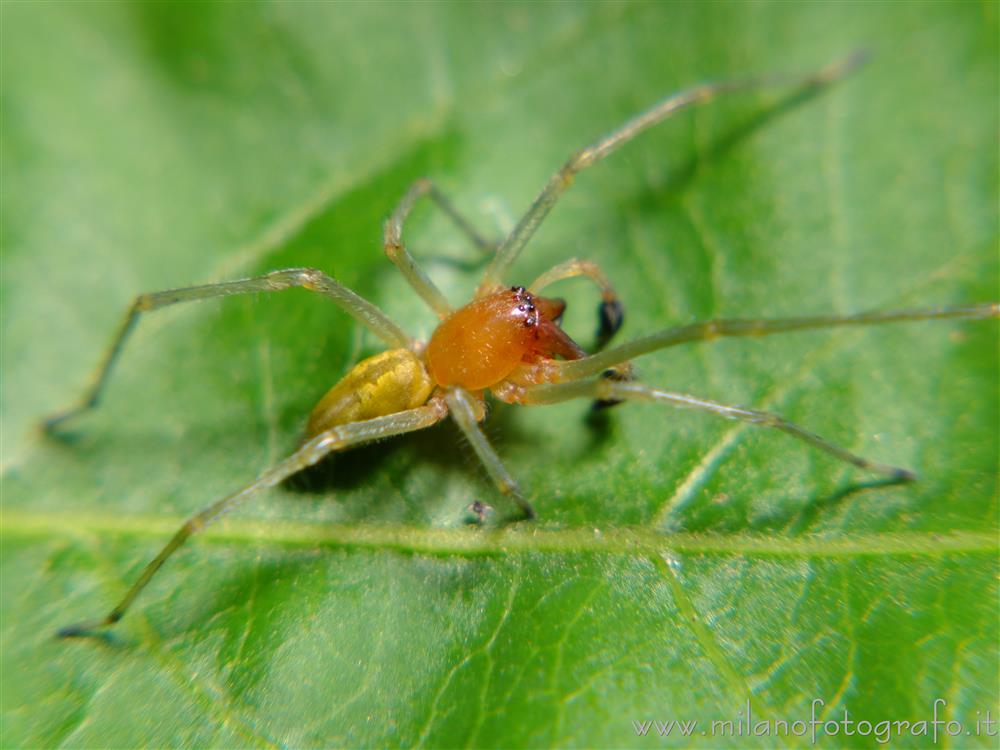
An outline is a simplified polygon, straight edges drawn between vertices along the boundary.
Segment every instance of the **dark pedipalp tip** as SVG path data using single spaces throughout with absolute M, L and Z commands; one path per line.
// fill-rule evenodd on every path
M 624 309 L 620 301 L 616 299 L 606 299 L 601 302 L 598 309 L 599 323 L 598 338 L 604 340 L 613 336 L 622 326 L 624 319 Z
M 898 468 L 894 471 L 893 478 L 899 481 L 908 483 L 917 481 L 918 478 L 916 472 L 903 468 Z

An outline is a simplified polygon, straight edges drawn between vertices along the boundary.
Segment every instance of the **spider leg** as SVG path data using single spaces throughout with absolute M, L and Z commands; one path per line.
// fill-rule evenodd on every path
M 529 287 L 530 292 L 537 295 L 544 287 L 561 280 L 582 276 L 590 279 L 598 288 L 601 294 L 601 302 L 598 308 L 599 323 L 594 351 L 601 351 L 622 326 L 624 318 L 624 311 L 621 301 L 607 277 L 599 266 L 593 262 L 574 258 L 557 265 L 542 274 Z
M 581 359 L 551 363 L 556 381 L 573 380 L 598 374 L 641 355 L 669 347 L 691 342 L 712 340 L 723 337 L 754 337 L 803 330 L 927 320 L 963 320 L 1000 318 L 1000 302 L 990 302 L 964 306 L 890 311 L 872 311 L 858 314 L 813 316 L 776 319 L 735 319 L 706 321 L 668 329 L 629 342 Z
M 445 391 L 445 399 L 453 418 L 470 443 L 500 492 L 504 495 L 512 498 L 518 505 L 523 515 L 521 520 L 530 520 L 535 518 L 536 514 L 530 503 L 524 498 L 516 481 L 504 467 L 499 457 L 478 425 L 484 415 L 483 408 L 469 392 L 462 388 L 454 387 Z
M 294 268 L 270 272 L 262 276 L 239 280 L 195 286 L 143 294 L 136 297 L 128 309 L 114 338 L 98 367 L 92 382 L 77 405 L 49 417 L 42 424 L 48 433 L 65 421 L 97 406 L 103 391 L 125 343 L 142 314 L 178 303 L 210 299 L 218 297 L 253 293 L 279 291 L 299 287 L 321 294 L 331 299 L 358 321 L 392 347 L 408 347 L 411 339 L 384 313 L 374 305 L 319 270 L 308 268 Z
M 483 253 L 494 253 L 497 244 L 484 238 L 458 211 L 452 202 L 428 178 L 420 178 L 410 187 L 384 225 L 384 249 L 387 256 L 399 269 L 412 287 L 441 319 L 451 313 L 451 307 L 443 295 L 403 245 L 402 238 L 403 226 L 415 204 L 422 197 L 429 197 L 473 243 Z
M 620 127 L 594 143 L 576 152 L 551 178 L 513 230 L 501 245 L 480 286 L 481 291 L 493 288 L 500 284 L 506 271 L 514 261 L 562 194 L 572 183 L 577 173 L 599 161 L 647 129 L 667 119 L 678 112 L 692 106 L 708 103 L 722 94 L 773 86 L 795 87 L 806 90 L 822 88 L 839 80 L 854 70 L 866 60 L 866 54 L 856 53 L 846 58 L 835 61 L 812 73 L 800 76 L 780 75 L 740 80 L 703 83 L 673 94 L 628 121 Z
M 288 477 L 314 464 L 332 452 L 342 450 L 363 443 L 430 427 L 443 419 L 448 414 L 448 408 L 441 399 L 434 399 L 426 405 L 410 410 L 368 420 L 340 425 L 320 434 L 307 442 L 291 455 L 259 476 L 255 481 L 234 493 L 214 503 L 188 519 L 143 571 L 121 601 L 106 616 L 70 625 L 59 630 L 58 637 L 78 637 L 92 634 L 94 630 L 113 625 L 119 621 L 133 602 L 167 560 L 188 538 L 202 530 L 220 516 L 234 509 L 263 490 L 273 487 Z
M 912 471 L 875 462 L 859 456 L 776 414 L 747 408 L 730 406 L 688 395 L 671 392 L 634 382 L 622 382 L 600 378 L 598 379 L 529 387 L 522 392 L 520 402 L 526 404 L 550 404 L 581 397 L 609 400 L 643 400 L 667 404 L 671 406 L 708 412 L 722 417 L 780 430 L 841 460 L 868 471 L 884 475 L 899 481 L 913 481 L 916 477 Z

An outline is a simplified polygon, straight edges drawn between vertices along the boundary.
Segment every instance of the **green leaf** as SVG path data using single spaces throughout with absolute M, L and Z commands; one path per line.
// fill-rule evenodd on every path
M 77 397 L 134 293 L 306 265 L 323 267 L 425 338 L 434 321 L 380 252 L 381 222 L 414 178 L 431 175 L 486 234 L 507 232 L 550 174 L 572 151 L 671 91 L 708 78 L 811 69 L 863 47 L 875 53 L 870 65 L 827 92 L 793 101 L 776 91 L 735 96 L 666 122 L 579 177 L 516 265 L 519 282 L 572 255 L 600 262 L 625 298 L 625 339 L 698 318 L 769 316 L 962 303 L 998 299 L 998 47 L 997 4 L 119 4 L 2 4 L 3 295 L 2 742 L 3 746 L 805 746 L 792 721 L 868 720 L 869 736 L 817 729 L 825 745 L 875 747 L 878 721 L 930 721 L 934 713 L 964 725 L 952 746 L 995 747 L 976 721 L 998 712 L 998 363 L 995 322 L 928 323 L 693 345 L 642 358 L 642 380 L 681 392 L 776 411 L 868 457 L 918 469 L 919 483 L 890 487 L 778 433 L 654 406 L 620 405 L 595 424 L 584 402 L 538 409 L 494 408 L 486 430 L 541 515 L 538 524 L 490 533 L 461 525 L 470 501 L 501 502 L 451 426 L 354 452 L 229 516 L 174 556 L 107 640 L 56 641 L 56 627 L 108 611 L 181 521 L 293 450 L 309 409 L 341 374 L 378 344 L 324 300 L 300 291 L 184 306 L 142 320 L 100 409 L 73 424 L 73 441 L 42 439 L 38 420 Z M 452 301 L 468 298 L 483 264 L 443 218 L 421 207 L 406 228 L 407 241 Z M 586 343 L 594 328 L 592 289 L 567 282 L 568 329 Z M 748 707 L 772 737 L 711 736 L 710 721 L 746 721 Z M 694 736 L 638 735 L 635 721 L 699 720 Z M 895 726 L 894 744 L 926 746 L 930 735 L 915 737 Z

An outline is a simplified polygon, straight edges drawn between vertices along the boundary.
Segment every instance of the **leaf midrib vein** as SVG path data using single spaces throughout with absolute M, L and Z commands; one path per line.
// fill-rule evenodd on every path
M 591 526 L 574 528 L 521 527 L 492 530 L 463 528 L 440 529 L 391 524 L 344 525 L 286 521 L 258 521 L 250 519 L 228 519 L 202 533 L 194 543 L 229 544 L 251 542 L 258 546 L 314 548 L 320 546 L 389 551 L 437 557 L 494 557 L 523 554 L 604 554 L 642 557 L 670 552 L 677 553 L 799 558 L 842 558 L 892 556 L 941 557 L 958 554 L 1000 554 L 1000 530 L 957 529 L 943 532 L 919 531 L 871 532 L 849 536 L 807 535 L 793 537 L 763 534 L 720 534 L 696 532 L 660 533 L 644 528 L 622 527 L 598 530 Z M 97 536 L 133 536 L 167 538 L 183 523 L 180 517 L 139 515 L 125 516 L 97 513 L 38 513 L 14 511 L 3 513 L 0 539 Z

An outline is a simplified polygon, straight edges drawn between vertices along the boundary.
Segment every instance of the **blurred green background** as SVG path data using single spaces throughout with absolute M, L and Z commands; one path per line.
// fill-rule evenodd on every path
M 514 268 L 519 282 L 574 254 L 603 264 L 627 303 L 625 338 L 704 317 L 801 314 L 998 299 L 998 7 L 997 3 L 667 4 L 2 3 L 2 227 L 3 292 L 2 745 L 9 746 L 807 746 L 807 738 L 702 737 L 711 720 L 768 720 L 808 720 L 815 698 L 825 719 L 928 721 L 939 697 L 945 717 L 965 724 L 952 746 L 995 747 L 995 737 L 975 736 L 975 721 L 998 711 L 997 527 L 998 369 L 995 322 L 923 324 L 696 345 L 647 357 L 638 364 L 644 381 L 718 400 L 775 410 L 871 458 L 918 469 L 918 484 L 887 487 L 784 436 L 689 413 L 625 405 L 593 425 L 584 402 L 537 410 L 495 407 L 486 429 L 541 515 L 538 524 L 493 536 L 461 526 L 466 504 L 495 496 L 470 452 L 450 426 L 358 452 L 239 511 L 173 558 L 108 641 L 57 642 L 56 627 L 110 608 L 184 517 L 243 484 L 294 447 L 308 410 L 345 369 L 378 346 L 332 305 L 301 291 L 178 308 L 143 320 L 100 410 L 75 424 L 70 442 L 41 439 L 37 420 L 77 397 L 134 293 L 303 265 L 322 267 L 425 337 L 434 322 L 380 252 L 381 222 L 415 177 L 431 175 L 487 235 L 507 232 L 553 170 L 575 149 L 669 92 L 702 79 L 812 69 L 861 47 L 875 53 L 870 65 L 830 91 L 790 105 L 777 91 L 734 97 L 668 122 L 579 178 Z M 467 298 L 477 281 L 476 255 L 442 218 L 423 208 L 406 228 L 410 245 L 452 300 Z M 567 282 L 568 330 L 589 342 L 595 301 L 589 288 Z M 702 720 L 693 737 L 637 736 L 633 720 Z M 821 745 L 876 747 L 875 737 L 820 735 Z M 900 737 L 893 746 L 926 746 L 928 737 Z

